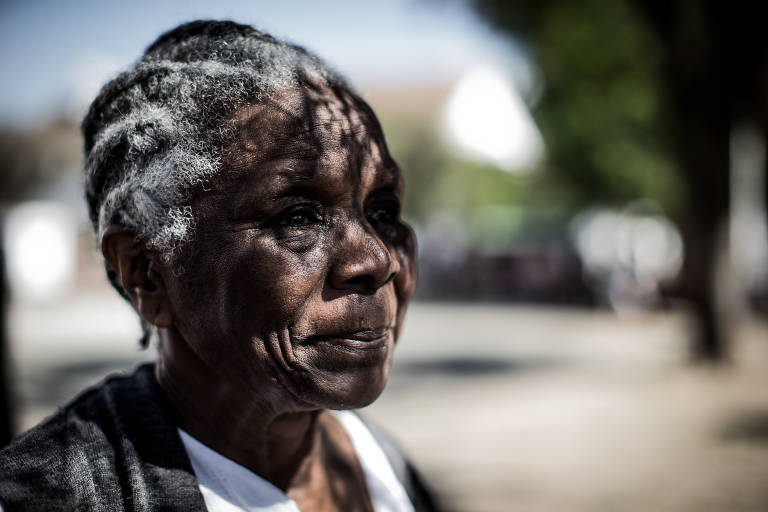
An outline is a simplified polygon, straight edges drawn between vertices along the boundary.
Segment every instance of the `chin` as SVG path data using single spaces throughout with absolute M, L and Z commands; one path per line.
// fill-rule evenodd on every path
M 384 390 L 389 377 L 389 365 L 387 361 L 387 364 L 377 368 L 370 367 L 353 369 L 347 368 L 339 371 L 323 370 L 315 373 L 310 378 L 311 383 L 307 392 L 301 394 L 303 399 L 314 406 L 326 409 L 343 410 L 362 408 L 374 402 Z

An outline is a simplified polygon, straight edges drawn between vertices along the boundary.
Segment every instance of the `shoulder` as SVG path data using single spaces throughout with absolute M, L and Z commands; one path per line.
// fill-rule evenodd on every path
M 100 457 L 109 457 L 109 441 L 107 434 L 115 412 L 116 404 L 122 401 L 119 397 L 126 388 L 130 389 L 137 386 L 136 378 L 141 369 L 129 376 L 122 375 L 110 376 L 99 384 L 85 390 L 69 403 L 41 423 L 21 435 L 0 452 L 0 465 L 3 469 L 0 477 L 4 483 L 11 475 L 30 476 L 40 473 L 50 474 L 53 468 L 75 470 L 86 450 L 92 451 L 97 448 Z
M 90 510 L 93 503 L 111 504 L 103 509 L 120 510 L 112 505 L 119 501 L 125 503 L 147 493 L 144 476 L 153 476 L 148 468 L 179 468 L 190 473 L 188 462 L 178 439 L 174 439 L 175 430 L 157 391 L 152 365 L 143 365 L 129 375 L 117 374 L 86 390 L 48 419 L 20 436 L 0 452 L 0 499 L 8 512 L 14 503 L 25 503 L 25 511 L 32 502 L 38 510 Z
M 0 461 L 14 460 L 22 454 L 54 449 L 55 452 L 76 450 L 84 443 L 90 443 L 107 435 L 110 429 L 115 427 L 115 423 L 124 419 L 126 406 L 140 406 L 151 393 L 148 382 L 148 373 L 152 373 L 152 365 L 142 365 L 130 374 L 112 374 L 99 383 L 85 390 L 51 416 L 36 426 L 22 434 L 9 445 L 0 451 Z

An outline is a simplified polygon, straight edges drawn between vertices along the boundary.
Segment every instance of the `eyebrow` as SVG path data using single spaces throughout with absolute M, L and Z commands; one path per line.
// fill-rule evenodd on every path
M 270 198 L 274 201 L 288 197 L 300 197 L 318 201 L 322 195 L 319 191 L 310 185 L 302 182 L 293 182 L 275 192 Z
M 303 183 L 312 180 L 317 174 L 316 166 L 309 166 L 299 164 L 301 165 L 295 166 L 286 165 L 275 174 L 280 181 L 282 183 L 288 184 L 284 186 L 289 187 L 296 183 Z

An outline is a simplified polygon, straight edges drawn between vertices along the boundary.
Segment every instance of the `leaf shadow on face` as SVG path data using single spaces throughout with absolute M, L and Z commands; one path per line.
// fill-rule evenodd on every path
M 340 155 L 345 159 L 344 163 L 346 183 L 351 183 L 353 197 L 363 197 L 366 173 L 376 169 L 380 172 L 392 173 L 396 177 L 393 193 L 402 197 L 403 189 L 402 175 L 399 168 L 389 153 L 381 126 L 374 112 L 367 103 L 345 87 L 339 85 L 327 86 L 318 84 L 307 78 L 303 78 L 299 90 L 298 108 L 291 110 L 276 106 L 280 113 L 292 119 L 286 138 L 273 141 L 265 158 L 270 158 L 284 154 L 290 150 L 291 134 L 306 138 L 309 147 L 321 148 L 328 144 L 337 145 L 334 155 Z M 366 223 L 364 227 L 368 234 L 380 238 L 399 261 L 400 271 L 394 280 L 399 303 L 404 306 L 414 293 L 416 278 L 416 241 L 414 231 L 399 218 L 394 228 L 389 234 L 378 233 L 372 223 Z M 310 179 L 323 171 L 324 159 L 316 155 L 314 169 L 303 171 L 301 179 Z

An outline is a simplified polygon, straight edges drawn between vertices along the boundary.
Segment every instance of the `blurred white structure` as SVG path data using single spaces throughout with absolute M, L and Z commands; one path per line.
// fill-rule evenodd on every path
M 729 241 L 731 268 L 739 288 L 738 294 L 743 297 L 763 283 L 768 272 L 768 228 L 766 224 L 765 189 L 765 178 L 766 152 L 764 136 L 756 126 L 746 124 L 734 127 L 731 133 L 730 183 L 731 187 L 729 229 Z
M 31 201 L 12 208 L 7 214 L 3 231 L 6 254 L 6 269 L 12 297 L 21 301 L 43 302 L 57 298 L 72 287 L 75 275 L 76 249 L 76 224 L 69 209 L 58 203 L 50 201 Z
M 683 260 L 683 243 L 678 229 L 651 203 L 644 201 L 629 206 L 621 212 L 608 209 L 590 210 L 578 216 L 572 223 L 572 235 L 584 266 L 585 271 L 615 309 L 630 307 L 652 305 L 658 297 L 659 284 L 676 276 L 681 268 Z
M 446 104 L 443 118 L 442 133 L 450 147 L 466 158 L 490 163 L 510 172 L 519 173 L 529 171 L 539 162 L 544 152 L 544 145 L 541 135 L 513 81 L 497 70 L 487 65 L 467 71 L 458 82 Z

